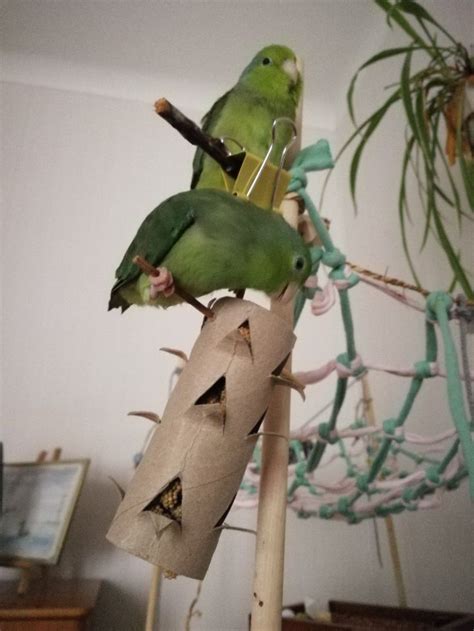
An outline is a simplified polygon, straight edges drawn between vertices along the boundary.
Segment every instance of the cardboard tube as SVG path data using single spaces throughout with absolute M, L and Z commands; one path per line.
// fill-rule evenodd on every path
M 163 414 L 162 419 L 119 507 L 107 535 L 108 539 L 117 546 L 170 572 L 203 580 L 222 530 L 227 513 L 230 509 L 256 442 L 258 429 L 266 414 L 274 388 L 272 375 L 281 369 L 295 342 L 291 326 L 277 315 L 250 302 L 234 298 L 225 298 L 218 301 L 213 308 L 216 317 L 206 322 Z

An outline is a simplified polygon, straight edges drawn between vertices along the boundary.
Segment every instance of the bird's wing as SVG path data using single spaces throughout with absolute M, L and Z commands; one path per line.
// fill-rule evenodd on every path
M 229 90 L 215 102 L 211 109 L 206 114 L 201 121 L 202 125 L 202 130 L 206 133 L 212 135 L 215 126 L 220 117 L 221 113 L 227 102 L 230 94 L 232 90 Z M 201 175 L 203 167 L 203 162 L 205 155 L 204 151 L 201 148 L 197 148 L 193 161 L 193 174 L 190 188 L 192 189 L 196 187 Z
M 140 227 L 134 239 L 127 250 L 122 261 L 116 271 L 116 281 L 111 291 L 109 309 L 115 307 L 122 306 L 122 300 L 118 292 L 122 287 L 137 279 L 141 275 L 141 270 L 133 261 L 134 257 L 138 255 L 142 257 L 154 266 L 158 266 L 181 237 L 194 223 L 196 219 L 196 214 L 194 210 L 189 204 L 180 202 L 181 195 L 177 195 L 160 205 L 149 214 Z

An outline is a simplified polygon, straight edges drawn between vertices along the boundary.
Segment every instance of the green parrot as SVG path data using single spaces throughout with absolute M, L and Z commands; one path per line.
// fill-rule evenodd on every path
M 248 201 L 233 196 L 223 191 L 203 189 L 179 193 L 166 200 L 153 210 L 144 220 L 116 272 L 116 281 L 111 292 L 109 309 L 120 307 L 124 311 L 133 304 L 168 307 L 182 301 L 178 289 L 183 290 L 195 298 L 220 289 L 239 290 L 249 288 L 260 290 L 270 294 L 289 294 L 303 284 L 311 270 L 310 252 L 297 232 L 290 227 L 278 213 L 260 208 Z M 138 254 L 158 270 L 159 274 L 155 276 L 143 273 L 133 260 Z
M 284 46 L 271 45 L 262 49 L 244 70 L 235 86 L 220 98 L 216 102 L 202 120 L 202 130 L 214 137 L 234 139 L 249 152 L 263 159 L 271 143 L 272 122 L 278 117 L 287 117 L 294 121 L 302 91 L 302 79 L 297 58 L 293 51 Z M 191 188 L 225 188 L 219 165 L 199 148 L 194 155 Z M 290 139 L 291 132 L 288 128 L 284 133 L 279 134 L 269 161 L 278 164 L 283 149 Z M 232 143 L 228 143 L 232 152 L 236 150 Z

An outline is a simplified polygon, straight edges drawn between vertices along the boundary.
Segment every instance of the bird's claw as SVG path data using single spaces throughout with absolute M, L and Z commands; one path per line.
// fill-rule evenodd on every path
M 156 268 L 157 275 L 149 275 L 150 283 L 150 299 L 156 299 L 161 293 L 166 297 L 171 296 L 175 291 L 175 286 L 173 277 L 170 271 L 165 267 L 160 267 Z

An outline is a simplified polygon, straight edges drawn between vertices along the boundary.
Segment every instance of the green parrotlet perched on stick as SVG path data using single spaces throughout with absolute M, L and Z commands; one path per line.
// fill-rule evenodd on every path
M 242 73 L 236 85 L 219 99 L 201 121 L 203 131 L 214 137 L 232 138 L 243 146 L 245 150 L 261 158 L 265 155 L 271 143 L 271 133 L 273 121 L 280 117 L 287 117 L 294 121 L 302 91 L 302 79 L 297 58 L 293 51 L 284 46 L 270 45 L 260 51 Z M 201 149 L 197 149 L 193 163 L 193 173 L 191 188 L 211 188 L 224 189 L 224 183 L 219 165 Z M 276 142 L 270 158 L 271 162 L 278 164 L 283 148 L 287 144 L 291 132 L 287 129 Z M 229 148 L 233 151 L 239 150 L 229 141 Z
M 250 288 L 273 294 L 289 293 L 303 284 L 312 269 L 309 250 L 297 232 L 290 227 L 278 213 L 260 208 L 248 201 L 237 198 L 223 191 L 204 189 L 180 193 L 166 200 L 151 212 L 143 222 L 116 272 L 116 282 L 112 288 L 109 309 L 120 307 L 123 311 L 133 304 L 167 307 L 182 302 L 182 290 L 195 298 L 220 289 L 240 290 Z M 134 261 L 138 255 L 158 270 L 152 274 L 143 273 Z

